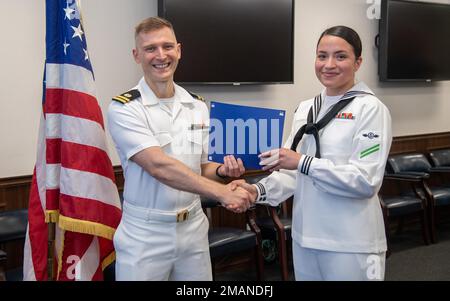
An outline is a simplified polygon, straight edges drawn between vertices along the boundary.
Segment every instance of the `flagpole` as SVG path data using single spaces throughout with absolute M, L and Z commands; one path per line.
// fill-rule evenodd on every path
M 52 281 L 55 280 L 54 257 L 56 229 L 56 223 L 50 221 L 47 225 L 48 229 L 48 242 L 47 263 L 47 271 L 48 281 Z
M 82 16 L 81 4 L 81 0 L 76 0 L 76 5 L 77 5 L 80 18 L 80 22 L 84 25 L 83 19 Z

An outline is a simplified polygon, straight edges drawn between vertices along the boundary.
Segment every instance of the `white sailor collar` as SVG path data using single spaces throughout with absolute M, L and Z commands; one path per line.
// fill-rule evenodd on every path
M 151 89 L 148 85 L 143 76 L 136 87 L 140 91 L 141 95 L 141 100 L 143 105 L 155 105 L 159 104 L 158 98 Z M 179 102 L 185 104 L 192 103 L 195 101 L 190 94 L 186 90 L 174 83 L 175 91 L 175 102 Z
M 375 95 L 375 94 L 364 82 L 360 81 L 361 82 L 356 83 L 353 87 L 344 93 L 344 95 L 350 92 L 364 92 L 361 94 L 370 94 Z M 326 95 L 326 88 L 324 88 L 321 93 L 323 99 L 325 99 Z
M 365 83 L 361 81 L 354 85 L 348 92 L 353 91 L 360 91 L 374 95 L 376 94 L 365 84 Z

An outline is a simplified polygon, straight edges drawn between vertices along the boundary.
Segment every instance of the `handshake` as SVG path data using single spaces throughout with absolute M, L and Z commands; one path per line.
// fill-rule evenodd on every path
M 226 192 L 220 196 L 220 201 L 223 206 L 232 211 L 238 213 L 245 212 L 256 200 L 258 194 L 255 186 L 247 183 L 243 180 L 236 180 L 226 185 Z M 286 148 L 279 148 L 261 153 L 259 156 L 263 171 L 277 171 L 281 169 L 292 170 L 297 170 L 302 154 Z M 237 177 L 243 174 L 245 170 L 241 159 L 237 160 L 231 155 L 224 158 L 224 174 Z
M 243 180 L 236 180 L 226 186 L 226 192 L 220 197 L 220 201 L 225 208 L 234 212 L 239 213 L 243 212 L 252 206 L 258 196 L 258 193 L 255 186 L 247 183 Z M 277 171 L 281 169 L 296 170 L 300 161 L 302 154 L 298 153 L 287 148 L 280 148 L 261 153 L 258 157 L 261 159 L 259 164 L 263 166 L 261 170 L 268 171 Z M 224 158 L 224 165 L 225 173 L 230 176 L 241 176 L 245 170 L 241 159 L 236 160 L 232 155 Z
M 245 180 L 236 180 L 226 185 L 222 185 L 223 190 L 220 191 L 218 198 L 223 207 L 233 212 L 238 213 L 244 212 L 253 205 L 257 197 L 257 192 L 254 186 L 245 182 Z M 219 167 L 216 171 L 216 174 L 220 177 L 226 176 L 231 177 L 239 177 L 244 174 L 245 170 L 242 160 L 240 158 L 236 159 L 233 155 L 224 156 L 224 164 Z
M 225 208 L 231 211 L 236 213 L 240 213 L 244 212 L 252 206 L 256 200 L 258 194 L 256 188 L 252 185 L 245 182 L 245 180 L 236 180 L 231 182 L 225 186 L 225 193 L 221 197 L 220 201 Z

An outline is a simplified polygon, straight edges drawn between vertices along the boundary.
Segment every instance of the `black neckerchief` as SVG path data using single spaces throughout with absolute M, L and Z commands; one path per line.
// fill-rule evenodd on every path
M 374 95 L 371 93 L 360 91 L 349 91 L 342 96 L 341 100 L 334 105 L 331 109 L 323 118 L 314 124 L 313 119 L 317 119 L 321 106 L 322 102 L 322 98 L 321 94 L 315 97 L 314 102 L 309 111 L 307 118 L 307 123 L 302 126 L 297 132 L 294 137 L 293 142 L 291 146 L 291 150 L 296 151 L 297 147 L 304 134 L 314 135 L 316 146 L 316 151 L 315 158 L 321 158 L 320 150 L 319 131 L 325 127 L 338 113 L 358 96 L 363 95 Z

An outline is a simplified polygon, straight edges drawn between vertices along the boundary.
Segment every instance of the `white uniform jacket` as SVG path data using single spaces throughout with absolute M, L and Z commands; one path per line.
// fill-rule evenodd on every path
M 208 132 L 209 118 L 208 108 L 204 102 L 194 98 L 183 88 L 175 84 L 175 93 L 172 113 L 160 103 L 153 92 L 142 77 L 139 83 L 134 89 L 138 89 L 141 95 L 140 97 L 124 104 L 114 101 L 110 104 L 108 112 L 108 122 L 109 130 L 114 141 L 124 172 L 125 179 L 124 196 L 125 201 L 135 206 L 171 212 L 180 210 L 190 206 L 200 199 L 198 195 L 172 188 L 160 182 L 144 170 L 141 166 L 130 160 L 135 154 L 147 148 L 155 146 L 161 147 L 166 154 L 182 162 L 195 172 L 201 175 L 201 164 L 207 163 Z
M 314 158 L 316 146 L 313 135 L 304 135 L 297 148 L 302 155 L 297 170 L 275 172 L 260 182 L 266 191 L 266 200 L 274 206 L 285 200 L 294 193 L 292 238 L 303 247 L 337 252 L 378 253 L 386 250 L 386 240 L 382 213 L 377 193 L 381 186 L 386 162 L 392 141 L 390 112 L 381 101 L 373 95 L 359 95 L 348 105 L 323 129 L 319 132 L 321 152 L 321 158 Z M 291 133 L 284 147 L 290 148 L 297 130 L 307 122 L 307 116 L 314 99 L 301 102 L 295 114 Z M 363 83 L 359 83 L 350 90 L 374 93 Z M 318 120 L 326 114 L 326 109 L 319 111 Z M 325 90 L 321 97 L 325 100 Z

